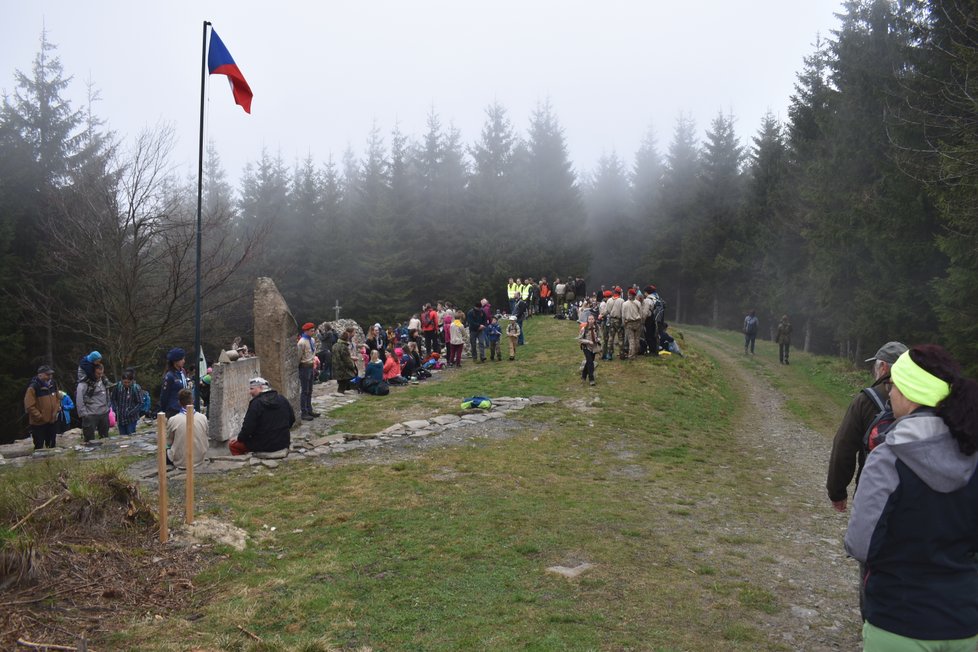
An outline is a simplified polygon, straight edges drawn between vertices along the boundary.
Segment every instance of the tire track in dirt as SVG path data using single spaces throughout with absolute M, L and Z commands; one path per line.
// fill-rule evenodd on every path
M 763 541 L 760 552 L 775 558 L 778 562 L 772 567 L 755 565 L 761 576 L 752 579 L 770 589 L 777 597 L 782 609 L 765 620 L 773 640 L 781 640 L 791 649 L 817 652 L 833 650 L 859 650 L 861 645 L 857 590 L 857 564 L 845 554 L 842 541 L 848 518 L 833 511 L 827 498 L 824 486 L 831 445 L 831 436 L 812 430 L 785 409 L 785 397 L 766 380 L 751 373 L 737 361 L 738 354 L 729 352 L 729 345 L 707 335 L 697 334 L 696 339 L 706 354 L 714 358 L 742 395 L 744 402 L 735 426 L 735 434 L 744 450 L 757 464 L 752 471 L 770 482 L 771 517 L 741 526 Z

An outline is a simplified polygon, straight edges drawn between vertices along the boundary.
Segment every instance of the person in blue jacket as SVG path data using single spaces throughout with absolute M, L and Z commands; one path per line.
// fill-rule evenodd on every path
M 185 351 L 178 347 L 170 350 L 167 355 L 167 369 L 163 379 L 160 398 L 159 411 L 164 412 L 168 418 L 180 412 L 181 408 L 178 396 L 181 389 L 188 388 L 188 378 L 184 370 L 185 358 Z
M 956 652 L 974 652 L 978 641 L 978 502 L 978 382 L 962 376 L 961 367 L 941 346 L 920 344 L 901 354 L 892 366 L 890 399 L 895 419 L 883 442 L 869 454 L 860 479 L 845 540 L 846 552 L 864 564 L 863 637 L 865 651 L 901 652 L 905 650 Z

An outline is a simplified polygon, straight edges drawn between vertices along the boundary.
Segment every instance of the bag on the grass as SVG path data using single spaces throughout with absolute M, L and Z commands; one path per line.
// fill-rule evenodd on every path
M 493 406 L 490 398 L 482 396 L 474 396 L 463 400 L 461 404 L 462 409 L 480 408 L 481 409 L 489 409 Z

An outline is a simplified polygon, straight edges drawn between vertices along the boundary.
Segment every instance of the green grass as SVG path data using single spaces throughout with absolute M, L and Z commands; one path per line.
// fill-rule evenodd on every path
M 778 344 L 760 339 L 756 341 L 755 356 L 743 356 L 743 334 L 733 331 L 721 331 L 695 326 L 683 326 L 680 330 L 720 345 L 739 358 L 745 367 L 762 376 L 785 395 L 787 410 L 814 429 L 826 433 L 834 432 L 846 408 L 854 395 L 872 382 L 871 372 L 868 364 L 854 365 L 843 359 L 831 356 L 819 356 L 808 354 L 793 346 L 790 355 L 790 365 L 780 365 L 778 358 Z
M 790 523 L 791 512 L 771 510 L 792 488 L 772 471 L 773 483 L 754 473 L 754 453 L 742 450 L 733 432 L 742 396 L 692 340 L 684 358 L 599 362 L 596 388 L 581 385 L 577 370 L 580 359 L 573 323 L 538 317 L 527 322 L 527 341 L 516 362 L 466 364 L 440 381 L 406 388 L 380 400 L 367 397 L 335 413 L 342 431 L 371 432 L 412 416 L 457 411 L 461 399 L 472 394 L 561 397 L 561 404 L 534 406 L 514 414 L 509 437 L 471 440 L 462 445 L 409 453 L 389 464 L 351 463 L 326 468 L 311 462 L 291 463 L 271 472 L 198 477 L 198 511 L 224 515 L 252 536 L 245 552 L 222 551 L 226 557 L 194 581 L 208 596 L 182 613 L 130 622 L 101 647 L 148 650 L 532 650 L 716 650 L 760 650 L 787 649 L 757 621 L 778 616 L 786 608 L 769 567 L 778 544 L 764 541 L 752 531 L 757 523 Z M 803 387 L 805 363 L 783 370 L 766 362 L 763 350 L 756 369 L 783 376 L 784 387 Z M 587 561 L 595 567 L 573 581 L 545 571 L 551 565 L 574 565 Z M 238 626 L 262 638 L 253 642 Z

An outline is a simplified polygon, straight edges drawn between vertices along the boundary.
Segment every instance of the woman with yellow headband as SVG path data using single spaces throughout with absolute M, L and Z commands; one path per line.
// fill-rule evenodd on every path
M 919 345 L 902 354 L 892 366 L 890 400 L 896 420 L 882 443 L 869 455 L 861 477 L 845 539 L 847 553 L 865 564 L 863 616 L 864 650 L 893 652 L 914 651 L 975 652 L 978 638 L 978 516 L 978 383 L 962 376 L 959 364 L 942 348 L 935 345 Z

